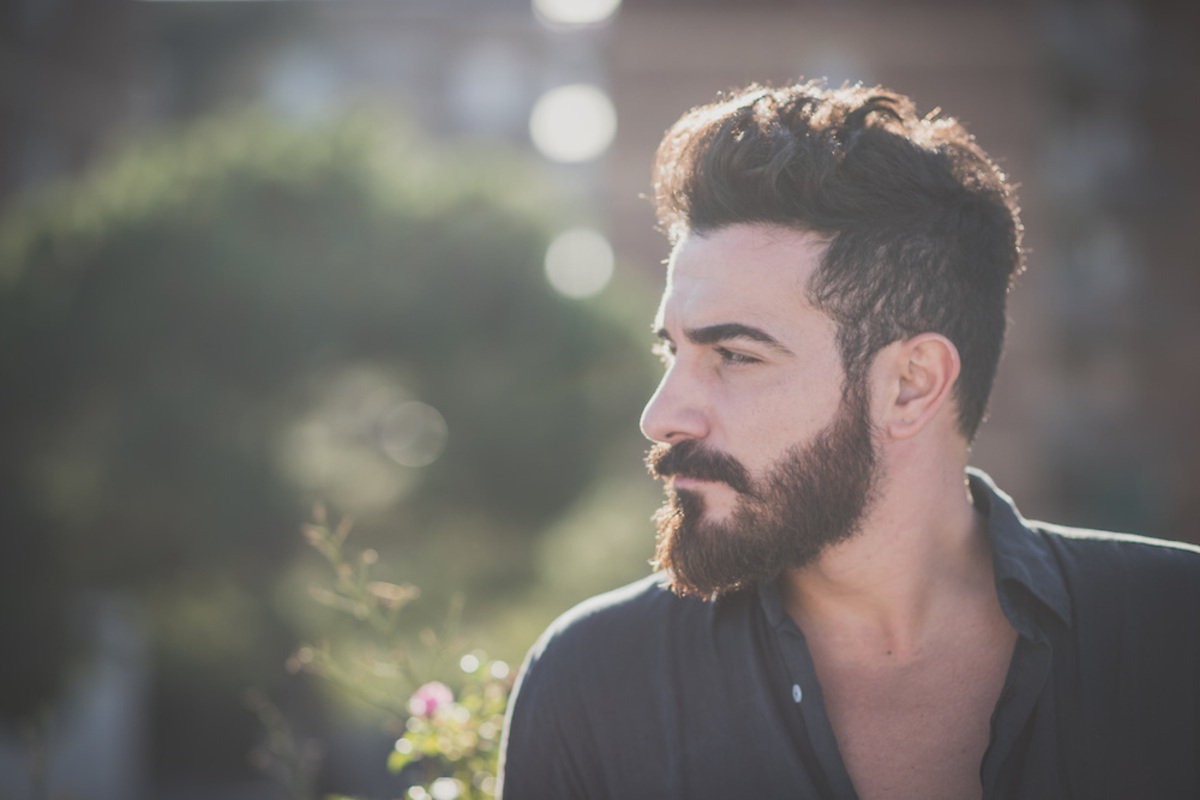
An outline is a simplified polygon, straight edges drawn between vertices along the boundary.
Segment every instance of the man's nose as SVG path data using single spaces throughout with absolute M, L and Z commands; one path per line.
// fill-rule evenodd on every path
M 641 430 L 646 437 L 655 442 L 671 444 L 687 439 L 702 439 L 709 434 L 709 416 L 701 401 L 701 393 L 680 368 L 680 364 L 676 363 L 671 366 L 664 375 L 656 391 L 647 404 L 642 414 L 640 424 Z

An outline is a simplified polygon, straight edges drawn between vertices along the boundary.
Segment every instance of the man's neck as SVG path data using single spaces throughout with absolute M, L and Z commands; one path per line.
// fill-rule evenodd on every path
M 965 484 L 965 463 L 888 465 L 858 535 L 828 550 L 812 565 L 786 573 L 780 586 L 788 612 L 807 635 L 832 635 L 847 649 L 867 654 L 884 652 L 901 660 L 919 655 L 929 629 L 940 627 L 948 615 L 995 601 L 990 552 L 986 532 L 986 519 L 972 505 Z
M 882 484 L 859 535 L 827 552 L 814 565 L 786 574 L 782 588 L 786 608 L 804 633 L 842 760 L 859 796 L 864 800 L 908 798 L 981 797 L 980 765 L 991 737 L 989 724 L 1014 652 L 1016 633 L 1002 611 L 996 591 L 984 514 L 973 509 L 965 484 L 965 463 L 938 471 L 941 461 L 909 462 L 900 469 L 885 464 L 886 476 L 910 476 Z

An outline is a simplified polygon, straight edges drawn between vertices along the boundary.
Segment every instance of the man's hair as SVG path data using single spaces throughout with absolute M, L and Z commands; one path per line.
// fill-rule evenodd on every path
M 818 234 L 829 244 L 808 288 L 808 300 L 834 318 L 848 386 L 863 379 L 873 356 L 886 344 L 924 332 L 941 333 L 956 345 L 963 366 L 955 388 L 959 430 L 971 440 L 983 417 L 1003 346 L 1007 290 L 1022 266 L 1021 231 L 1015 190 L 958 121 L 918 115 L 910 98 L 881 88 L 845 87 L 833 89 L 812 82 L 776 89 L 755 85 L 688 112 L 666 132 L 656 155 L 654 181 L 657 216 L 674 246 L 689 232 L 701 235 L 738 223 L 777 225 Z

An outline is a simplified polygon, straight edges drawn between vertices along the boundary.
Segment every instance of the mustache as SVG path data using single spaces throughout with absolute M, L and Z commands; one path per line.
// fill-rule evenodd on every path
M 656 444 L 647 453 L 645 461 L 648 470 L 653 477 L 663 479 L 674 476 L 725 483 L 739 493 L 753 496 L 749 472 L 741 463 L 728 454 L 705 448 L 696 440 L 689 439 L 674 445 Z

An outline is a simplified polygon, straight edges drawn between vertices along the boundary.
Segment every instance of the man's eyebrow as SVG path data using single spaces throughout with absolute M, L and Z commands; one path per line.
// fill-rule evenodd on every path
M 759 328 L 739 323 L 722 323 L 698 328 L 685 329 L 684 333 L 687 339 L 694 344 L 705 345 L 741 338 L 763 343 L 785 354 L 791 354 L 790 350 L 777 339 Z M 654 332 L 660 339 L 668 341 L 672 338 L 665 328 L 660 328 Z

